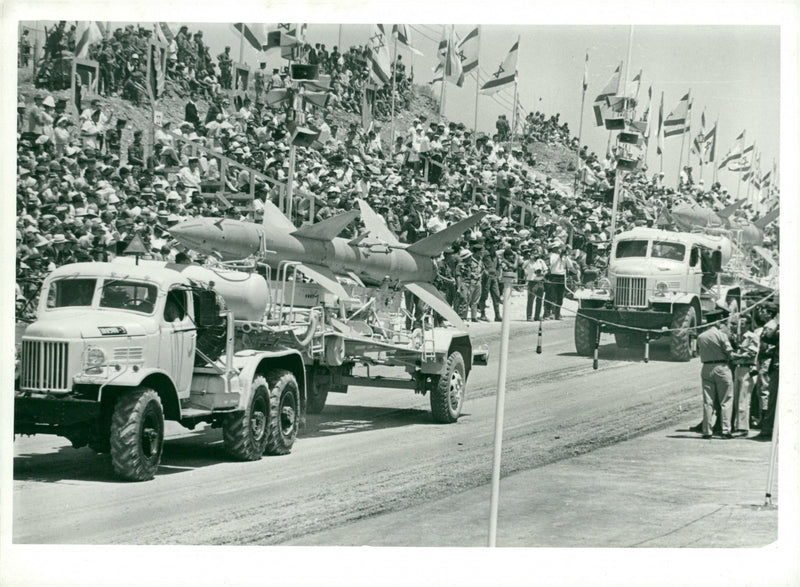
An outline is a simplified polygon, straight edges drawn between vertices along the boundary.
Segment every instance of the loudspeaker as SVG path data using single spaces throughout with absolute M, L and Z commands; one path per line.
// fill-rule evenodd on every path
M 618 136 L 619 142 L 628 144 L 637 145 L 639 141 L 639 137 L 638 133 L 630 132 L 620 132 Z
M 296 81 L 303 80 L 315 80 L 319 79 L 319 69 L 318 65 L 300 64 L 291 64 L 290 69 L 290 73 L 291 79 Z
M 625 128 L 625 119 L 621 117 L 617 118 L 605 118 L 605 128 L 608 130 L 621 130 Z

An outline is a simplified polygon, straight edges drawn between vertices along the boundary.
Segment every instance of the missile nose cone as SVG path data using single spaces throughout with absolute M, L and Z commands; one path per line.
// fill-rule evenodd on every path
M 207 249 L 209 245 L 208 238 L 212 231 L 212 227 L 210 222 L 203 218 L 193 218 L 182 222 L 170 228 L 168 231 L 172 237 L 185 246 L 194 249 L 202 251 Z

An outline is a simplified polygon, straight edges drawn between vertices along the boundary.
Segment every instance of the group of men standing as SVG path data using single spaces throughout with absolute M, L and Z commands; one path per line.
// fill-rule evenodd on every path
M 779 312 L 775 305 L 764 305 L 754 310 L 751 321 L 740 319 L 737 325 L 737 334 L 732 340 L 727 325 L 713 325 L 698 336 L 697 344 L 702 364 L 701 374 L 703 403 L 703 419 L 700 428 L 703 438 L 710 439 L 716 429 L 722 438 L 748 437 L 752 423 L 758 422 L 761 437 L 771 438 L 777 403 L 779 379 Z M 751 414 L 752 393 L 757 390 L 759 401 L 753 402 L 759 414 Z

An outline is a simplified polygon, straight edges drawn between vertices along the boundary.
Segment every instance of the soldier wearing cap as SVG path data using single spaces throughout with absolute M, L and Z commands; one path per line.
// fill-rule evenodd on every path
M 232 81 L 231 73 L 232 69 L 232 59 L 230 55 L 230 47 L 226 46 L 223 52 L 217 56 L 220 73 L 220 82 L 223 89 L 230 90 Z
M 697 337 L 697 347 L 703 365 L 701 375 L 703 406 L 702 438 L 711 438 L 715 409 L 715 405 L 719 405 L 719 418 L 723 438 L 732 438 L 731 426 L 733 391 L 733 384 L 731 371 L 728 365 L 731 358 L 732 348 L 729 335 L 714 324 Z
M 478 305 L 481 295 L 481 282 L 483 271 L 483 267 L 481 261 L 468 249 L 462 249 L 459 254 L 459 258 L 460 264 L 458 270 L 459 302 L 458 314 L 465 320 L 469 317 L 473 323 L 479 321 Z

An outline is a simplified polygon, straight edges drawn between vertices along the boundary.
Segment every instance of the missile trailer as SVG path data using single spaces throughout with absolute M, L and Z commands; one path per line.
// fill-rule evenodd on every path
M 397 294 L 386 289 L 377 295 L 355 281 L 349 288 L 354 297 L 346 301 L 333 297 L 317 284 L 305 282 L 294 263 L 283 264 L 273 279 L 227 266 L 203 267 L 121 257 L 107 263 L 76 263 L 57 268 L 43 282 L 36 320 L 23 332 L 15 387 L 15 434 L 54 434 L 65 437 L 76 447 L 88 446 L 101 453 L 109 453 L 115 474 L 129 481 L 153 479 L 161 461 L 166 419 L 191 429 L 203 422 L 221 428 L 226 453 L 238 460 L 259 460 L 262 454 L 289 454 L 306 414 L 322 411 L 328 392 L 346 392 L 349 385 L 400 387 L 430 394 L 433 419 L 440 422 L 456 422 L 462 409 L 466 379 L 473 364 L 486 363 L 486 351 L 474 352 L 467 333 L 425 325 L 413 331 L 395 327 L 402 315 Z M 370 377 L 370 366 L 403 366 L 410 378 Z M 356 364 L 367 366 L 367 376 L 352 374 Z
M 739 312 L 742 302 L 742 288 L 736 275 L 722 269 L 735 253 L 731 241 L 725 236 L 700 233 L 676 232 L 640 227 L 617 235 L 612 244 L 607 275 L 574 293 L 579 305 L 574 328 L 574 342 L 578 354 L 588 356 L 592 354 L 600 332 L 613 332 L 618 346 L 622 348 L 644 347 L 646 336 L 652 340 L 669 337 L 669 356 L 674 361 L 688 361 L 694 355 L 698 326 Z

